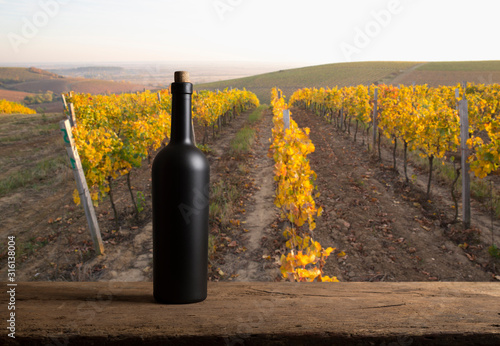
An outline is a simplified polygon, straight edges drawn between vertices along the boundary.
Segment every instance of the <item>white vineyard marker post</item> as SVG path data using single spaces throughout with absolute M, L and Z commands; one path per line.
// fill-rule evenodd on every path
M 286 108 L 283 112 L 284 130 L 285 128 L 285 130 L 290 128 L 290 111 L 287 109 Z
M 104 248 L 98 223 L 94 208 L 89 191 L 78 152 L 75 146 L 72 134 L 71 127 L 69 120 L 62 120 L 60 123 L 60 128 L 62 132 L 67 152 L 69 157 L 76 182 L 80 200 L 84 208 L 89 228 L 94 245 L 95 250 L 98 255 L 104 254 Z
M 63 104 L 64 108 L 64 110 L 68 110 L 68 107 L 65 96 L 64 94 L 61 94 Z
M 378 118 L 377 120 L 378 112 L 378 89 L 377 86 L 374 90 L 374 94 L 373 113 L 373 152 L 375 155 L 375 150 L 377 142 L 378 126 Z
M 74 107 L 73 103 L 69 103 L 69 113 L 68 117 L 71 127 L 75 127 L 76 125 L 76 120 Z
M 469 165 L 467 161 L 469 150 L 467 145 L 467 141 L 469 137 L 468 107 L 468 103 L 464 93 L 464 98 L 460 100 L 458 105 L 459 109 L 461 133 L 461 153 L 462 187 L 462 209 L 463 225 L 464 229 L 469 229 L 471 224 L 471 215 L 470 192 L 470 180 Z

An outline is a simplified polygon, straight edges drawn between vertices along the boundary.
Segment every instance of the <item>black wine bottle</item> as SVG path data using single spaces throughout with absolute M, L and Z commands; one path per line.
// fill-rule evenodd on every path
M 176 72 L 174 81 L 171 85 L 172 100 L 171 133 L 169 144 L 158 153 L 154 160 L 152 168 L 153 241 L 153 278 L 154 298 L 158 303 L 173 304 L 195 303 L 206 299 L 207 293 L 209 191 L 209 164 L 207 158 L 193 143 L 191 109 L 191 98 L 194 86 L 188 81 L 187 72 Z

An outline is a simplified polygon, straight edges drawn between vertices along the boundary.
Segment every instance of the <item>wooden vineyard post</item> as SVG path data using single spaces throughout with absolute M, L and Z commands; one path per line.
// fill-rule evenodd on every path
M 217 121 L 218 131 L 220 133 L 222 129 L 222 115 L 218 115 Z M 217 96 L 220 92 L 219 89 L 216 89 Z
M 68 110 L 68 107 L 65 96 L 64 94 L 60 95 L 62 96 L 62 100 L 64 108 L 64 110 Z
M 283 112 L 284 130 L 285 128 L 285 130 L 290 128 L 290 111 L 287 109 L 286 108 Z
M 378 118 L 377 120 L 378 114 L 378 90 L 377 86 L 374 90 L 374 94 L 373 113 L 373 144 L 372 149 L 373 147 L 373 152 L 375 155 L 375 150 L 377 141 L 378 125 Z
M 71 127 L 75 127 L 76 125 L 76 120 L 74 107 L 73 103 L 69 103 L 69 113 L 68 117 Z
M 463 225 L 464 229 L 469 229 L 471 224 L 471 216 L 470 193 L 470 182 L 469 165 L 467 161 L 469 150 L 467 145 L 467 141 L 469 138 L 468 107 L 467 99 L 465 97 L 461 100 L 460 100 L 458 105 L 460 118 L 461 136 L 461 159 L 462 181 L 462 209 Z
M 161 95 L 159 91 L 157 94 L 158 102 L 161 103 Z
M 342 131 L 344 120 L 343 121 L 344 115 L 344 110 L 343 99 L 342 101 L 342 105 L 340 113 L 340 122 L 339 127 L 340 131 Z
M 60 123 L 60 128 L 62 132 L 65 144 L 77 185 L 77 189 L 80 197 L 80 200 L 84 208 L 89 228 L 94 245 L 95 250 L 98 255 L 104 254 L 104 248 L 97 219 L 92 201 L 90 195 L 87 183 L 84 174 L 81 162 L 73 140 L 71 128 L 69 120 L 62 120 Z

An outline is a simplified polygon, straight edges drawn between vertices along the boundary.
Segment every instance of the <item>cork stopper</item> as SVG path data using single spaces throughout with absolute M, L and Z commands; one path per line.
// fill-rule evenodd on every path
M 174 74 L 174 82 L 177 83 L 188 83 L 189 81 L 189 72 L 185 71 L 176 71 Z

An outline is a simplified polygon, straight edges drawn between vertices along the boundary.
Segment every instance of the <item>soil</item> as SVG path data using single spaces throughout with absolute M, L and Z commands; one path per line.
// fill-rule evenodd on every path
M 22 91 L 16 91 L 1 89 L 0 87 L 0 99 L 4 99 L 8 101 L 18 102 L 22 102 L 26 96 L 31 95 L 33 94 L 31 93 L 30 93 Z
M 392 169 L 392 156 L 383 148 L 382 161 L 373 159 L 366 146 L 367 139 L 358 134 L 357 142 L 353 143 L 353 136 L 339 131 L 322 119 L 304 110 L 292 109 L 293 117 L 299 126 L 311 128 L 310 137 L 317 150 L 309 156 L 312 169 L 318 174 L 317 185 L 321 195 L 316 202 L 324 208 L 323 216 L 319 218 L 313 235 L 324 246 L 337 247 L 337 255 L 327 261 L 325 271 L 337 276 L 341 281 L 490 281 L 499 273 L 499 262 L 491 257 L 487 252 L 490 230 L 486 228 L 462 231 L 460 224 L 450 224 L 444 221 L 453 219 L 447 190 L 435 185 L 430 202 L 426 198 L 419 184 L 407 185 L 401 175 Z M 489 219 L 479 211 L 474 210 L 475 218 Z M 496 240 L 500 236 L 498 226 L 495 226 Z M 426 179 L 421 173 L 420 180 Z
M 117 181 L 114 185 L 116 201 L 120 211 L 121 225 L 117 230 L 107 199 L 101 202 L 96 211 L 107 255 L 95 260 L 93 247 L 82 207 L 74 204 L 72 196 L 75 185 L 73 174 L 70 168 L 58 123 L 64 116 L 60 114 L 36 114 L 28 116 L 2 116 L 2 139 L 13 137 L 13 139 L 0 142 L 3 172 L 3 177 L 31 169 L 34 165 L 49 159 L 57 161 L 58 165 L 45 176 L 41 176 L 25 185 L 17 188 L 0 198 L 0 207 L 2 211 L 2 224 L 0 228 L 0 238 L 5 239 L 13 234 L 16 238 L 16 279 L 20 281 L 31 281 L 35 280 L 48 281 L 96 281 L 106 270 L 105 258 L 111 260 L 119 258 L 121 249 L 113 252 L 113 246 L 119 244 L 139 244 L 141 235 L 137 230 L 143 228 L 149 208 L 146 203 L 145 211 L 138 220 L 134 219 L 128 191 L 123 188 L 126 180 Z M 136 190 L 144 191 L 148 196 L 148 168 L 146 164 L 143 170 L 132 173 L 132 180 Z M 0 249 L 0 264 L 2 275 L 6 276 L 6 242 L 2 241 Z M 43 132 L 36 130 L 41 124 L 45 126 L 53 125 L 52 130 Z M 134 256 L 138 250 L 134 248 Z M 15 140 L 16 136 L 21 139 Z
M 273 281 L 277 279 L 279 274 L 279 268 L 272 258 L 277 246 L 263 246 L 267 239 L 276 236 L 276 228 L 277 209 L 274 205 L 273 160 L 267 156 L 271 131 L 272 115 L 271 111 L 267 110 L 263 114 L 263 118 L 256 127 L 256 139 L 248 162 L 249 172 L 244 179 L 252 182 L 252 191 L 248 194 L 248 198 L 245 202 L 242 209 L 244 212 L 234 216 L 237 226 L 231 233 L 237 244 L 233 249 L 227 248 L 218 264 L 221 271 L 226 273 L 225 277 L 237 281 Z
M 431 202 L 426 201 L 418 184 L 408 185 L 391 168 L 392 159 L 385 148 L 382 161 L 375 160 L 361 143 L 362 135 L 355 144 L 352 137 L 340 132 L 320 118 L 299 109 L 292 109 L 293 117 L 301 127 L 309 127 L 311 139 L 317 150 L 309 156 L 312 169 L 318 174 L 317 185 L 321 195 L 316 202 L 325 209 L 312 236 L 325 247 L 331 246 L 337 248 L 327 261 L 324 273 L 336 276 L 342 281 L 490 281 L 498 278 L 500 263 L 487 253 L 489 242 L 487 218 L 480 210 L 474 210 L 473 230 L 461 231 L 460 226 L 447 223 L 452 214 L 447 189 L 434 186 Z M 18 255 L 16 277 L 17 281 L 152 281 L 152 229 L 151 218 L 150 165 L 146 161 L 142 168 L 133 172 L 131 178 L 134 193 L 141 190 L 144 194 L 143 211 L 135 218 L 125 178 L 120 179 L 113 184 L 119 214 L 117 227 L 108 200 L 103 200 L 96 209 L 104 243 L 106 256 L 95 257 L 83 210 L 72 202 L 74 183 L 71 170 L 66 166 L 60 167 L 55 176 L 42 179 L 36 186 L 22 187 L 0 198 L 2 214 L 0 261 L 0 275 L 6 277 L 6 240 L 8 235 L 15 235 Z M 249 110 L 229 122 L 214 139 L 210 133 L 208 144 L 212 186 L 220 181 L 237 189 L 237 197 L 229 204 L 226 218 L 210 219 L 210 230 L 212 238 L 209 277 L 211 281 L 280 281 L 281 277 L 277 261 L 286 251 L 277 209 L 274 204 L 273 160 L 267 156 L 271 134 L 271 112 L 265 109 L 262 120 L 253 125 L 248 124 Z M 1 157 L 14 160 L 2 162 L 3 171 L 14 172 L 29 167 L 41 156 L 66 155 L 62 139 L 57 128 L 49 134 L 34 135 L 14 142 L 0 142 Z M 232 155 L 230 144 L 236 133 L 245 126 L 252 126 L 257 133 L 249 154 Z M 61 119 L 61 115 L 48 115 L 46 121 L 55 123 Z M 195 125 L 197 139 L 202 139 L 203 129 Z M 423 182 L 425 175 L 414 168 L 415 172 Z M 496 239 L 500 237 L 497 221 L 495 225 Z M 32 152 L 35 146 L 41 151 Z
M 143 211 L 136 218 L 124 176 L 113 183 L 113 192 L 119 215 L 116 223 L 108 199 L 104 200 L 95 208 L 105 248 L 105 256 L 95 256 L 83 209 L 72 202 L 72 194 L 75 187 L 71 169 L 63 163 L 54 173 L 56 177 L 44 177 L 32 185 L 21 187 L 0 198 L 0 207 L 2 211 L 2 225 L 0 229 L 0 237 L 4 239 L 15 234 L 17 251 L 16 280 L 24 281 L 152 281 L 152 240 L 150 170 L 154 155 L 151 160 L 143 163 L 143 167 L 132 172 L 131 179 L 134 194 L 141 190 L 144 194 Z M 254 154 L 254 149 L 249 154 L 231 157 L 230 144 L 238 130 L 247 125 L 250 110 L 226 123 L 213 139 L 211 130 L 207 144 L 209 150 L 208 157 L 211 167 L 211 184 L 215 184 L 221 179 L 227 180 L 227 184 L 237 186 L 241 193 L 237 200 L 230 205 L 226 220 L 210 220 L 210 227 L 215 249 L 211 259 L 210 279 L 216 281 L 231 278 L 222 271 L 232 272 L 231 261 L 224 261 L 224 255 L 234 250 L 242 253 L 248 250 L 246 255 L 257 248 L 261 237 L 254 237 L 244 246 L 235 247 L 231 244 L 234 239 L 245 233 L 243 226 L 256 229 L 251 223 L 245 225 L 244 201 L 252 196 L 253 191 L 257 191 L 248 175 L 250 162 L 264 162 Z M 65 161 L 65 148 L 58 128 L 46 134 L 30 135 L 40 123 L 56 124 L 65 117 L 61 114 L 49 114 L 4 118 L 2 124 L 5 130 L 0 135 L 4 138 L 22 135 L 20 140 L 13 139 L 0 142 L 3 175 L 19 172 L 34 165 L 37 161 L 55 156 Z M 0 271 L 6 278 L 7 240 L 0 246 Z M 270 209 L 248 208 L 249 215 L 261 215 L 262 220 L 268 220 L 272 204 L 271 200 Z M 195 123 L 196 139 L 201 140 L 204 130 Z M 265 196 L 272 196 L 272 189 L 268 183 L 268 188 L 259 193 Z M 272 182 L 272 172 L 268 166 L 265 178 Z M 269 111 L 266 122 L 270 122 Z M 275 216 L 271 211 L 273 221 Z

